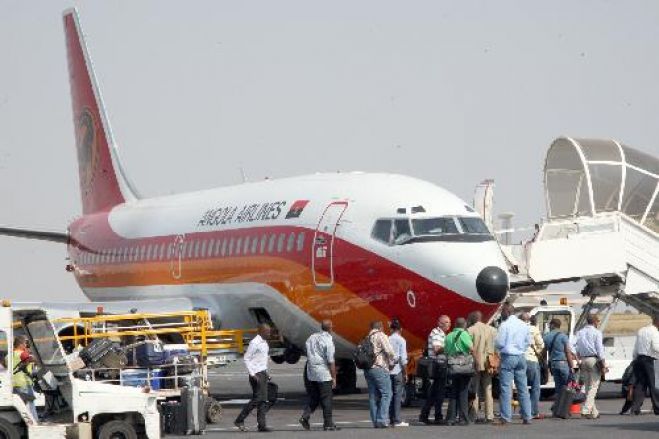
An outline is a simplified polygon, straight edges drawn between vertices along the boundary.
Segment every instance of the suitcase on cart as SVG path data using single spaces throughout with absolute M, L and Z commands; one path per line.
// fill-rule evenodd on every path
M 568 386 L 563 389 L 558 396 L 552 409 L 552 415 L 559 418 L 566 419 L 570 418 L 570 409 L 575 399 L 576 394 L 576 390 Z

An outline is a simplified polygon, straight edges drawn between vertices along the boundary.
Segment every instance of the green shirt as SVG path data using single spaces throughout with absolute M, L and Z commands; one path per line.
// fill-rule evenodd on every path
M 461 354 L 468 354 L 473 345 L 473 340 L 466 330 L 460 328 L 456 328 L 451 333 L 446 336 L 445 343 L 445 353 L 449 356 L 455 356 Z
M 22 351 L 13 351 L 13 363 L 12 367 L 14 368 L 13 377 L 13 387 L 18 388 L 27 388 L 32 386 L 32 380 L 29 375 L 32 371 L 32 363 L 28 364 L 25 369 L 17 368 L 17 367 L 21 362 L 20 358 Z

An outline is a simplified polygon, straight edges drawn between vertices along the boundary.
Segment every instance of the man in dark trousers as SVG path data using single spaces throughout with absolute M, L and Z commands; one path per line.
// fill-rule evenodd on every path
M 423 406 L 419 417 L 419 421 L 426 424 L 430 423 L 429 417 L 431 408 L 434 406 L 435 424 L 444 424 L 447 422 L 443 419 L 442 410 L 442 406 L 445 398 L 447 378 L 447 370 L 444 368 L 436 368 L 435 376 L 431 378 L 433 383 L 429 386 L 427 396 Z M 443 355 L 445 338 L 451 327 L 451 319 L 446 315 L 441 315 L 438 319 L 437 326 L 430 333 L 427 341 L 428 357 L 435 358 L 439 355 Z
M 631 409 L 632 415 L 639 415 L 644 400 L 646 389 L 649 389 L 653 408 L 654 414 L 659 415 L 659 392 L 657 388 L 656 377 L 656 368 L 659 361 L 659 313 L 655 313 L 651 324 L 639 330 L 633 353 L 634 359 L 634 374 L 636 378 L 636 384 L 634 390 L 634 400 Z
M 336 386 L 335 348 L 331 333 L 333 324 L 331 320 L 324 320 L 321 324 L 321 331 L 313 334 L 308 338 L 305 345 L 306 349 L 307 362 L 304 374 L 304 381 L 309 400 L 299 421 L 305 430 L 310 430 L 309 418 L 319 405 L 323 408 L 324 431 L 335 431 L 340 429 L 334 423 L 332 417 L 332 391 Z
M 268 400 L 268 386 L 269 376 L 267 370 L 269 355 L 269 347 L 266 340 L 270 336 L 271 328 L 267 323 L 259 324 L 257 336 L 252 339 L 249 344 L 244 356 L 244 361 L 249 374 L 249 382 L 253 392 L 251 400 L 244 406 L 241 412 L 233 424 L 241 431 L 248 431 L 243 422 L 255 407 L 257 410 L 257 423 L 259 432 L 268 432 L 272 430 L 266 426 L 266 413 L 269 407 Z

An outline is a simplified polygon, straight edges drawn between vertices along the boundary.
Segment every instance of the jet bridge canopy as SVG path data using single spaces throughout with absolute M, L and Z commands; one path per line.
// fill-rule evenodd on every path
M 545 193 L 549 220 L 583 216 L 592 216 L 608 212 L 621 212 L 634 221 L 645 226 L 654 232 L 659 234 L 659 159 L 648 154 L 621 144 L 613 140 L 591 139 L 578 139 L 562 137 L 555 140 L 548 150 L 545 163 Z

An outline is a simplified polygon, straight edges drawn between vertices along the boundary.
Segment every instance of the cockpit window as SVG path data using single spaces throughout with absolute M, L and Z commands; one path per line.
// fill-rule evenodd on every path
M 482 219 L 475 217 L 460 217 L 459 221 L 464 233 L 477 234 L 489 234 L 489 231 Z
M 403 240 L 408 239 L 412 237 L 412 233 L 410 228 L 410 224 L 408 219 L 396 219 L 394 222 L 394 232 L 393 237 L 394 243 L 399 242 L 399 240 Z
M 451 234 L 455 234 L 459 233 L 455 222 L 452 217 L 439 217 L 441 218 L 417 219 L 413 219 L 412 222 L 415 236 L 440 235 Z
M 376 221 L 372 233 L 373 238 L 388 245 L 402 245 L 417 242 L 431 242 L 435 241 L 456 242 L 480 242 L 494 240 L 483 220 L 478 217 L 452 217 L 424 218 L 412 218 L 380 219 Z
M 392 220 L 377 220 L 374 227 L 372 234 L 373 238 L 382 242 L 389 244 L 391 241 L 391 234 Z

